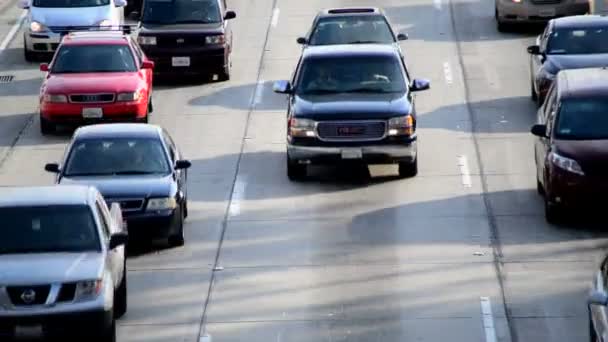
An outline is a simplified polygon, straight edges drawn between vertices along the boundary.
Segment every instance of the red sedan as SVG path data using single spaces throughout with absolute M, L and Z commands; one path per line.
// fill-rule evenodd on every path
M 105 121 L 123 121 L 148 122 L 148 113 L 152 112 L 152 84 L 154 63 L 147 58 L 135 40 L 122 32 L 75 32 L 64 37 L 51 63 L 40 64 L 40 70 L 47 73 L 40 90 L 40 126 L 42 134 L 54 133 L 57 124 L 78 124 Z

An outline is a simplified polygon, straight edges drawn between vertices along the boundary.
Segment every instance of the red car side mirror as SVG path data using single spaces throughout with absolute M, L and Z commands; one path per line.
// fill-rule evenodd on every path
M 142 69 L 154 69 L 155 64 L 154 63 L 153 61 L 143 61 L 142 65 Z
M 40 64 L 40 71 L 44 72 L 48 72 L 49 71 L 49 67 L 48 63 L 44 63 Z

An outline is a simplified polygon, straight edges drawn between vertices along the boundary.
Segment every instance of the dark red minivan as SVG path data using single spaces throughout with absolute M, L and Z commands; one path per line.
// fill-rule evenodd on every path
M 551 223 L 557 222 L 566 211 L 562 209 L 601 202 L 608 193 L 608 68 L 590 68 L 560 71 L 548 92 L 546 99 L 538 112 L 538 123 L 532 127 L 531 132 L 538 137 L 535 143 L 535 157 L 537 168 L 537 185 L 539 193 L 544 196 L 546 220 Z

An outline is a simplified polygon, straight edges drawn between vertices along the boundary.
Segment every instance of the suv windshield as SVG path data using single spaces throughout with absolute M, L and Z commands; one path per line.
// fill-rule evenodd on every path
M 0 208 L 0 217 L 2 217 L 2 239 L 0 239 L 0 254 L 40 253 L 101 251 L 100 241 L 97 228 L 92 214 L 88 206 L 82 205 L 58 205 L 60 206 L 28 207 L 8 207 Z
M 158 174 L 167 174 L 171 172 L 164 148 L 159 140 L 147 138 L 130 139 L 126 138 L 110 138 L 108 139 L 87 139 L 76 142 L 72 148 L 66 163 L 65 176 L 123 175 Z
M 90 7 L 105 6 L 110 4 L 110 0 L 33 0 L 33 7 L 46 8 L 67 8 Z
M 142 23 L 155 24 L 197 23 L 220 23 L 222 19 L 220 7 L 217 0 L 152 0 L 145 1 L 142 18 Z
M 322 18 L 320 19 L 311 35 L 309 45 L 316 45 L 351 44 L 362 43 L 377 43 L 390 44 L 396 41 L 387 22 L 383 16 L 377 15 L 372 16 L 345 16 Z
M 134 58 L 128 45 L 106 45 L 65 45 L 61 47 L 57 53 L 53 63 L 51 73 L 77 73 L 100 72 L 135 72 L 137 69 Z
M 608 27 L 604 28 L 575 29 L 564 29 L 554 32 L 550 37 L 547 44 L 547 54 L 591 54 L 608 53 Z
M 395 57 L 362 56 L 364 57 L 347 57 L 313 58 L 305 60 L 299 76 L 299 83 L 296 87 L 296 93 L 301 94 L 345 93 L 354 92 L 381 93 L 401 93 L 406 91 L 406 83 L 399 59 Z
M 559 111 L 557 119 L 557 125 L 555 133 L 557 139 L 570 140 L 597 140 L 608 139 L 608 99 L 601 99 L 572 99 L 564 100 Z

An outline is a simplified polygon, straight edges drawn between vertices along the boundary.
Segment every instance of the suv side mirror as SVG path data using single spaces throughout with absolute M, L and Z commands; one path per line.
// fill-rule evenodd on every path
M 527 48 L 527 52 L 532 55 L 539 55 L 541 54 L 540 47 L 537 45 L 532 45 Z
M 549 137 L 547 135 L 547 126 L 542 124 L 535 124 L 537 125 L 533 125 L 530 132 L 534 135 L 540 137 L 545 138 Z
M 303 37 L 298 37 L 300 38 L 296 38 L 298 39 L 296 40 L 298 44 L 303 45 L 307 44 L 307 39 Z
M 127 5 L 127 1 L 125 0 L 114 0 L 115 7 L 125 7 Z
M 192 165 L 190 161 L 186 160 L 177 160 L 175 165 L 175 169 L 177 170 L 182 169 L 187 169 L 191 167 Z
M 403 33 L 399 33 L 397 37 L 398 42 L 399 41 L 404 41 L 409 39 L 407 38 L 409 38 L 407 34 Z
M 56 163 L 49 163 L 45 165 L 45 171 L 53 173 L 59 173 L 60 171 L 59 165 Z
M 48 72 L 49 70 L 49 64 L 47 63 L 41 63 L 39 67 L 40 71 L 44 72 Z
M 134 11 L 130 13 L 129 13 L 127 17 L 127 19 L 134 21 L 139 21 L 140 17 L 140 13 L 138 11 Z
M 122 232 L 118 232 L 111 235 L 109 245 L 109 249 L 112 250 L 120 246 L 125 245 L 128 243 L 128 233 L 123 231 Z
M 236 18 L 236 12 L 230 10 L 226 12 L 224 16 L 224 20 L 230 20 Z
M 154 61 L 144 60 L 141 67 L 143 69 L 154 69 L 155 65 Z
M 273 91 L 276 93 L 286 94 L 290 94 L 292 92 L 292 88 L 290 82 L 286 80 L 282 80 L 280 81 L 276 81 L 273 86 Z
M 588 304 L 591 305 L 607 306 L 608 304 L 608 296 L 606 293 L 598 291 L 592 291 L 588 299 Z
M 410 91 L 414 92 L 418 91 L 422 91 L 430 89 L 430 81 L 423 79 L 414 79 L 410 87 Z

